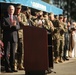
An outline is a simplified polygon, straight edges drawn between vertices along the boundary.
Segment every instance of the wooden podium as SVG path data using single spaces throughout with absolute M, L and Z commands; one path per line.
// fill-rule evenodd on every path
M 28 26 L 24 26 L 26 27 L 23 27 L 24 42 L 24 65 L 26 73 L 26 75 L 44 75 L 45 74 L 45 70 L 47 70 L 49 65 L 48 56 L 48 40 L 47 31 L 45 29 L 34 27 Z

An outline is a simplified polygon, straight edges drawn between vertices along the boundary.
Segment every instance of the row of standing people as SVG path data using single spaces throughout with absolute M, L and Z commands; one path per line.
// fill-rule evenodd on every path
M 69 60 L 68 57 L 72 57 L 72 55 L 75 55 L 73 57 L 75 57 L 76 51 L 76 42 L 74 41 L 76 41 L 75 37 L 76 33 L 76 22 L 72 22 L 71 24 L 71 21 L 68 21 L 67 16 L 60 15 L 59 17 L 60 18 L 56 17 L 57 19 L 54 19 L 53 17 L 52 22 L 53 24 L 56 29 L 55 28 L 52 36 L 54 38 L 52 39 L 54 47 L 54 51 L 55 61 L 54 59 L 55 63 L 59 63 L 60 62 L 61 63 L 65 61 L 65 60 Z M 53 16 L 54 18 L 54 14 L 50 14 Z M 74 50 L 74 54 L 73 52 Z
M 26 12 L 24 11 L 21 12 L 22 7 L 20 6 L 22 5 L 18 5 L 15 10 L 14 6 L 10 5 L 8 8 L 8 13 L 5 17 L 4 15 L 4 19 L 2 21 L 3 37 L 4 46 L 5 56 L 5 68 L 6 72 L 16 72 L 18 71 L 14 69 L 17 67 L 17 69 L 24 69 L 23 64 L 24 60 L 23 62 L 24 51 L 23 48 L 24 50 L 23 39 L 23 33 L 22 26 L 34 26 L 42 28 L 44 28 L 48 31 L 46 32 L 50 32 L 52 35 L 52 44 L 54 47 L 53 46 L 54 51 L 55 63 L 62 62 L 62 59 L 67 60 L 68 60 L 66 56 L 67 49 L 68 51 L 69 49 L 69 43 L 70 45 L 69 34 L 72 32 L 69 29 L 69 23 L 67 26 L 66 20 L 64 23 L 63 18 L 64 18 L 63 15 L 60 15 L 58 19 L 56 18 L 54 18 L 54 14 L 52 13 L 51 12 L 48 16 L 48 13 L 44 14 L 43 13 L 42 11 L 34 13 L 36 14 L 35 16 L 31 15 L 31 10 L 28 8 Z M 15 51 L 17 51 L 17 58 L 16 60 L 15 55 L 16 52 Z M 11 17 L 10 15 L 14 16 L 12 17 L 13 21 L 11 21 L 10 17 Z M 10 51 L 10 58 L 8 57 L 9 53 Z M 15 13 L 15 17 L 14 15 Z M 15 61 L 17 60 L 17 62 Z
M 8 10 L 7 8 L 8 13 L 6 14 L 4 14 L 3 18 L 1 20 L 1 27 L 3 32 L 3 36 L 4 50 L 4 61 L 5 71 L 8 72 L 18 72 L 16 71 L 18 70 L 16 69 L 23 70 L 24 69 L 23 64 L 24 61 L 23 60 L 24 55 L 23 44 L 23 31 L 22 26 L 34 26 L 42 28 L 44 27 L 45 28 L 48 30 L 52 30 L 50 29 L 54 30 L 54 28 L 49 25 L 51 24 L 52 26 L 52 24 L 49 20 L 50 24 L 43 26 L 42 22 L 41 22 L 43 18 L 40 14 L 36 17 L 33 16 L 32 18 L 31 17 L 33 15 L 29 14 L 29 12 L 28 10 L 26 17 L 21 11 L 21 7 L 22 9 L 21 5 L 18 5 L 15 10 L 15 7 L 13 5 L 9 5 Z M 17 55 L 17 61 L 16 63 L 16 59 L 15 55 Z M 31 19 L 33 18 L 34 20 L 34 21 Z M 16 52 L 17 50 L 17 54 L 15 54 Z M 17 67 L 17 69 L 15 68 Z
M 70 49 L 72 48 L 72 42 L 70 41 L 74 41 L 70 38 L 73 38 L 71 36 L 73 32 L 75 32 L 72 28 L 72 27 L 76 28 L 72 25 L 74 24 L 70 22 L 72 21 L 68 21 L 67 16 L 59 15 L 59 16 L 52 14 L 54 13 L 47 14 L 49 13 L 44 14 L 42 11 L 34 13 L 37 15 L 33 16 L 30 14 L 31 12 L 30 8 L 29 11 L 30 9 L 28 16 L 30 17 L 28 18 L 27 19 L 32 23 L 31 26 L 41 27 L 39 28 L 45 28 L 48 32 L 52 33 L 52 45 L 54 46 L 53 50 L 54 48 L 54 53 L 55 61 L 56 63 L 60 62 L 64 62 L 61 60 L 65 60 L 63 61 L 68 60 L 69 60 L 68 57 L 69 56 L 70 56 L 69 52 L 70 54 Z M 67 51 L 69 55 L 67 57 Z M 27 14 L 25 14 L 26 16 L 27 17 Z M 71 48 L 70 47 L 71 45 Z
M 71 25 L 72 32 L 71 39 L 72 39 L 71 50 L 72 48 L 71 52 L 71 56 L 69 57 L 76 57 L 76 22 L 72 22 L 72 27 Z

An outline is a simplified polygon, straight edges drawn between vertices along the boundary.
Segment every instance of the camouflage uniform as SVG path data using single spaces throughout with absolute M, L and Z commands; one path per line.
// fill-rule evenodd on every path
M 56 63 L 58 63 L 59 57 L 59 53 L 60 41 L 60 31 L 59 20 L 56 20 L 56 18 L 53 22 L 53 24 L 55 28 L 53 34 L 52 41 L 53 39 L 54 50 L 55 62 Z
M 47 70 L 48 74 L 49 73 L 51 72 L 51 68 L 53 68 L 53 57 L 52 44 L 52 34 L 54 30 L 54 27 L 52 22 L 48 19 L 44 19 L 44 22 L 43 27 L 47 30 L 48 38 L 48 54 L 49 66 Z
M 20 29 L 18 32 L 19 36 L 18 47 L 17 54 L 18 52 L 18 61 L 17 59 L 18 65 L 23 65 L 23 59 L 24 61 L 23 57 L 24 55 L 24 51 L 23 38 L 23 29 Z M 24 14 L 23 13 L 19 13 L 21 14 L 17 15 L 21 17 L 21 20 L 20 25 L 27 25 L 26 22 L 27 24 L 27 20 Z
M 61 28 L 60 33 L 60 44 L 59 57 L 61 63 L 62 61 L 62 53 L 64 50 L 64 39 L 65 41 L 64 36 L 65 28 L 65 24 L 63 22 L 59 22 L 60 26 L 60 30 Z
M 27 21 L 26 16 L 22 13 L 18 13 L 20 14 L 16 14 L 19 19 L 20 17 L 21 21 L 19 21 L 21 29 L 19 31 L 18 29 L 18 34 L 19 38 L 18 43 L 17 56 L 17 63 L 18 69 L 22 69 L 23 68 L 23 64 L 24 60 L 23 62 L 24 58 L 23 60 L 24 55 L 24 51 L 23 38 L 23 31 L 22 26 L 26 26 L 27 25 Z M 19 5 L 15 8 L 20 8 L 21 10 L 21 5 Z
M 45 19 L 44 18 L 45 22 L 43 26 L 47 29 L 45 30 L 53 32 L 54 31 L 54 27 L 52 22 L 49 20 Z

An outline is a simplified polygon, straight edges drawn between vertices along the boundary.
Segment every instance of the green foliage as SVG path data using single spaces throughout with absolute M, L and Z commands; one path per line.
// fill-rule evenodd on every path
M 41 0 L 48 3 L 50 3 L 50 0 Z

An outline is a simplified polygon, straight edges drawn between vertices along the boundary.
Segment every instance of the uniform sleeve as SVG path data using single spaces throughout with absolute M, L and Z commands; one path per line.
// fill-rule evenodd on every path
M 27 24 L 27 19 L 25 15 L 21 13 L 21 22 L 25 27 Z

